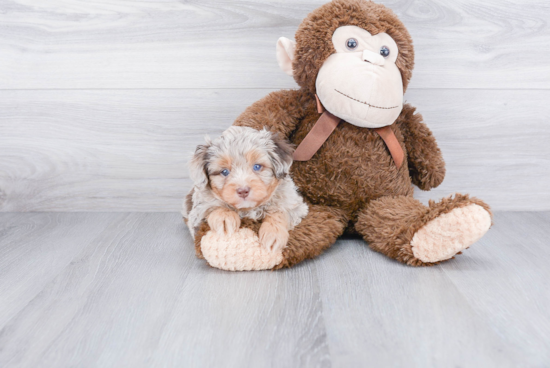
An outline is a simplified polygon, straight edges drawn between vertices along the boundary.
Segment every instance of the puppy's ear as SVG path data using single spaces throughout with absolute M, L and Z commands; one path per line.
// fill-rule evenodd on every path
M 211 141 L 207 137 L 206 144 L 202 145 L 198 145 L 196 149 L 194 154 L 189 163 L 189 168 L 190 176 L 196 186 L 200 188 L 204 188 L 209 184 L 208 177 L 208 172 L 207 168 L 208 162 L 208 150 L 211 145 Z
M 288 173 L 293 161 L 293 156 L 294 148 L 288 141 L 283 138 L 277 133 L 272 133 L 271 138 L 274 143 L 275 148 L 271 154 L 273 165 L 274 171 L 276 178 L 281 179 L 285 177 Z

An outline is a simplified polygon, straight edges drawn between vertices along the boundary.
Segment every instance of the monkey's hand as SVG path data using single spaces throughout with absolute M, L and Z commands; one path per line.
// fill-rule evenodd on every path
M 213 210 L 207 217 L 207 222 L 211 229 L 212 229 L 220 235 L 231 235 L 235 233 L 235 231 L 239 229 L 241 222 L 239 215 L 236 212 L 224 207 L 220 207 Z
M 443 159 L 442 154 L 432 133 L 428 127 L 422 121 L 422 116 L 415 112 L 415 108 L 408 104 L 405 104 L 396 124 L 399 128 L 403 136 L 406 149 L 409 169 L 409 173 L 414 184 L 423 190 L 429 190 L 440 185 L 445 176 L 445 163 Z
M 280 250 L 286 246 L 289 238 L 289 234 L 288 230 L 286 217 L 281 213 L 274 213 L 276 214 L 268 215 L 264 220 L 259 231 L 259 239 L 262 246 L 267 249 L 275 252 Z

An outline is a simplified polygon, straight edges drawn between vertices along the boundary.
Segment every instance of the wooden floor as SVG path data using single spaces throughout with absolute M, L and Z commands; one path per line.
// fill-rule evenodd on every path
M 369 366 L 463 367 L 550 366 L 550 226 L 550 212 L 498 212 L 495 217 L 495 225 L 486 237 L 459 257 L 442 265 L 429 268 L 411 268 L 392 261 L 372 251 L 360 239 L 344 239 L 319 258 L 288 270 L 240 273 L 226 272 L 210 268 L 201 260 L 195 258 L 190 236 L 177 213 L 0 213 L 0 367 L 156 367 L 210 366 L 215 367 L 297 367 L 320 366 L 348 367 Z

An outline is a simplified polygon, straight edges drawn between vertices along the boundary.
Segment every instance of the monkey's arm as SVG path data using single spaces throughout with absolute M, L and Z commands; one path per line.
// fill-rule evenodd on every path
M 250 127 L 259 130 L 265 127 L 273 132 L 279 132 L 284 138 L 288 138 L 291 133 L 295 130 L 296 125 L 305 115 L 305 110 L 308 105 L 315 102 L 315 99 L 305 92 L 301 90 L 280 90 L 269 94 L 251 105 L 237 118 L 233 125 Z
M 432 133 L 428 127 L 422 121 L 422 116 L 414 111 L 417 109 L 406 103 L 396 123 L 403 135 L 408 157 L 409 171 L 413 183 L 423 190 L 429 190 L 440 185 L 444 178 L 445 174 L 445 163 L 442 157 L 442 154 Z

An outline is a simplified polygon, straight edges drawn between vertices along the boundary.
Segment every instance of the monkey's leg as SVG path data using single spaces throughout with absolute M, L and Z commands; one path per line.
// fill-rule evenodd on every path
M 214 267 L 229 270 L 246 270 L 279 269 L 285 267 L 290 267 L 306 259 L 313 258 L 319 255 L 326 249 L 332 245 L 343 232 L 348 222 L 347 218 L 342 211 L 330 207 L 310 205 L 308 215 L 294 229 L 289 232 L 289 239 L 287 245 L 282 251 L 276 252 L 266 250 L 261 246 L 257 234 L 262 223 L 243 218 L 240 229 L 236 234 L 219 237 L 216 233 L 211 231 L 206 222 L 202 224 L 195 237 L 195 246 L 197 257 L 206 259 L 208 263 Z
M 344 212 L 336 208 L 318 205 L 310 205 L 308 215 L 294 229 L 289 232 L 289 239 L 287 245 L 283 250 L 283 261 L 273 269 L 278 269 L 286 267 L 290 267 L 306 259 L 310 259 L 319 255 L 325 250 L 331 246 L 344 231 L 348 223 L 348 220 Z
M 446 198 L 437 203 L 430 201 L 429 207 L 424 206 L 417 200 L 411 197 L 400 196 L 394 197 L 383 197 L 370 203 L 359 214 L 355 227 L 368 243 L 371 248 L 403 263 L 414 266 L 429 266 L 451 258 L 477 241 L 487 232 L 492 222 L 492 215 L 488 206 L 481 200 L 464 195 L 457 194 L 452 198 Z

